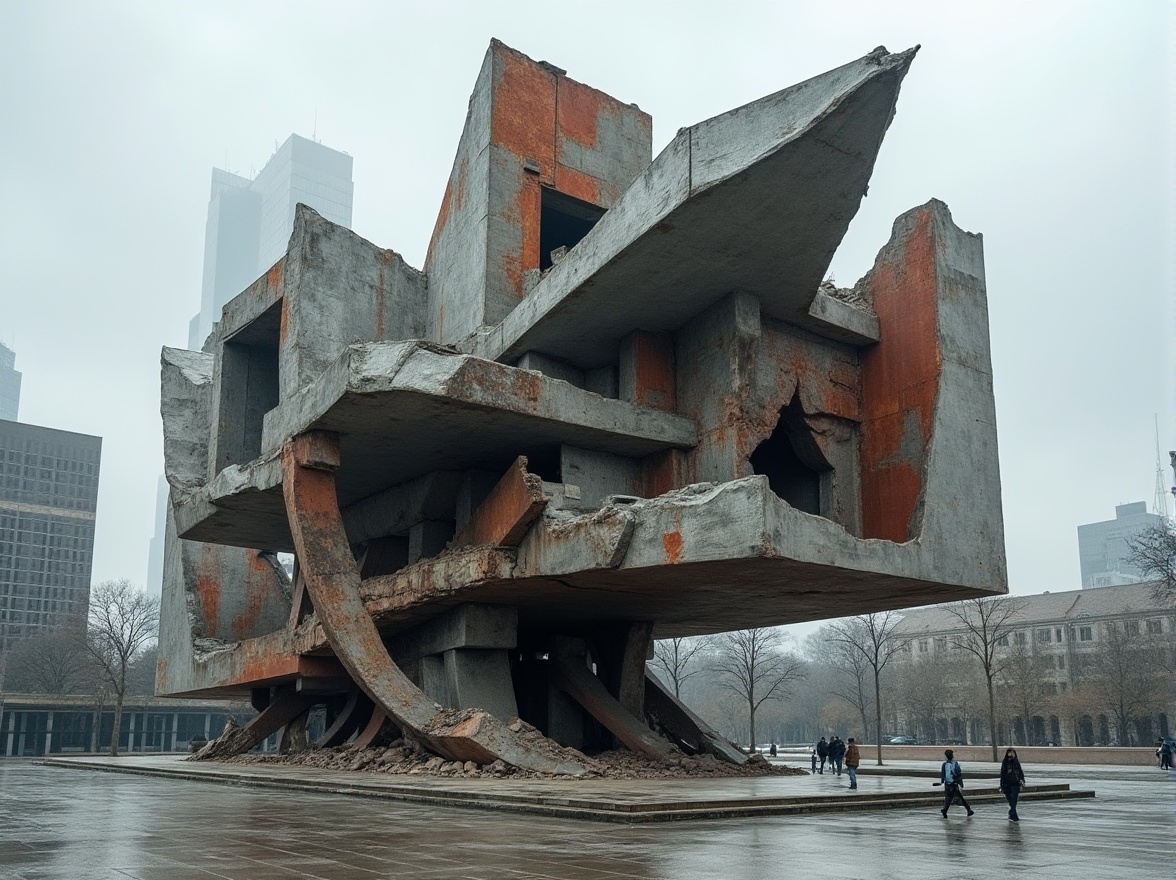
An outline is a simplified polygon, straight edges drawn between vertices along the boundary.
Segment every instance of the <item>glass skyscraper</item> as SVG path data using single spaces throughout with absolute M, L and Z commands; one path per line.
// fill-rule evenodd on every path
M 213 170 L 206 230 L 201 309 L 189 324 L 189 349 L 199 350 L 225 304 L 266 271 L 284 254 L 293 226 L 295 207 L 298 203 L 306 204 L 334 223 L 351 228 L 353 198 L 352 157 L 292 133 L 253 180 L 218 169 Z
M 92 562 L 102 438 L 11 421 L 0 421 L 0 653 L 22 638 L 87 614 Z

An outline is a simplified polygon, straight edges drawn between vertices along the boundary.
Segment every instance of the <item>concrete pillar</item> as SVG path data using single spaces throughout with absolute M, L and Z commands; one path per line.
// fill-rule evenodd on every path
M 54 716 L 54 712 L 51 710 L 47 712 L 47 718 L 44 748 L 44 754 L 49 755 L 52 751 L 52 737 Z
M 618 373 L 618 395 L 620 399 L 641 406 L 674 413 L 677 408 L 676 382 L 674 362 L 674 343 L 672 334 L 642 331 L 638 330 L 628 335 L 621 341 Z
M 204 736 L 205 740 L 211 740 L 211 711 L 206 712 L 204 728 Z
M 7 717 L 7 730 L 5 734 L 4 756 L 13 756 L 15 720 L 15 711 L 9 710 Z
M 128 734 L 127 753 L 133 753 L 135 749 L 136 715 L 134 711 L 127 713 L 128 719 Z M 119 735 L 116 730 L 115 736 Z
M 454 533 L 454 523 L 450 521 L 426 520 L 411 527 L 409 533 L 409 552 L 408 563 L 412 564 L 422 559 L 434 556 L 443 551 Z
M 507 651 L 491 649 L 452 649 L 444 653 L 445 674 L 448 680 L 447 691 L 453 698 L 452 708 L 482 708 L 501 720 L 508 721 L 518 715 L 518 711 Z

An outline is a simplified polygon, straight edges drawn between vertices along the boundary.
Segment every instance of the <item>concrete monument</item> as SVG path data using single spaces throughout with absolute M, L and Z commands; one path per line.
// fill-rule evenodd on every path
M 423 270 L 300 207 L 286 256 L 226 306 L 202 352 L 164 349 L 162 411 L 171 495 L 158 692 L 169 696 L 252 696 L 261 714 L 228 748 L 243 749 L 281 728 L 293 748 L 310 706 L 329 705 L 331 726 L 319 743 L 368 742 L 390 723 L 441 757 L 578 773 L 572 753 L 542 749 L 517 717 L 560 744 L 590 751 L 618 741 L 659 759 L 702 750 L 736 761 L 743 758 L 645 673 L 652 639 L 773 625 L 1006 592 L 1006 580 L 981 237 L 956 228 L 945 205 L 934 200 L 899 217 L 873 269 L 850 290 L 825 282 L 830 261 L 863 197 L 914 51 L 877 50 L 847 65 L 683 130 L 652 160 L 650 115 L 493 41 L 480 71 Z M 292 580 L 277 554 L 295 555 Z

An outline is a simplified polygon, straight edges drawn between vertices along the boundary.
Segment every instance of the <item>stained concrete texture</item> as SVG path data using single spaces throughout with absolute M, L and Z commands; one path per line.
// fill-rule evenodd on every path
M 1176 780 L 1143 768 L 1078 768 L 1064 779 L 1087 788 L 1083 773 L 1100 775 L 1098 799 L 1025 804 L 1020 824 L 1009 823 L 1000 805 L 983 805 L 971 820 L 960 813 L 945 821 L 932 809 L 856 814 L 800 816 L 679 825 L 619 826 L 365 800 L 334 793 L 284 792 L 116 774 L 87 773 L 12 760 L 0 762 L 0 879 L 186 880 L 298 878 L 435 880 L 439 878 L 565 878 L 569 880 L 624 880 L 628 878 L 906 878 L 1073 877 L 1088 880 L 1168 877 L 1176 850 Z M 805 778 L 815 791 L 845 784 L 835 776 Z

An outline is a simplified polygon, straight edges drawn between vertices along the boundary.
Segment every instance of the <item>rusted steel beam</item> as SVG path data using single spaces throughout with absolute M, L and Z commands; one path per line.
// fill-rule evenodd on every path
M 624 708 L 608 691 L 604 685 L 587 667 L 571 658 L 552 655 L 553 682 L 629 748 L 666 763 L 675 763 L 682 755 L 675 747 L 655 734 L 643 723 Z
M 393 724 L 385 713 L 378 707 L 372 705 L 366 723 L 357 735 L 353 744 L 356 749 L 365 749 L 373 745 L 386 724 Z
M 278 747 L 278 754 L 296 754 L 307 750 L 309 746 L 307 728 L 310 706 L 302 712 L 296 716 L 283 728 Z
M 710 753 L 722 760 L 739 765 L 745 764 L 749 757 L 714 730 L 669 692 L 654 675 L 646 671 L 645 702 L 645 713 L 672 738 L 685 745 L 694 753 Z
M 245 753 L 310 709 L 319 698 L 285 688 L 253 719 L 245 726 L 232 731 L 209 743 L 193 756 L 190 760 L 215 760 Z
M 346 701 L 324 734 L 314 742 L 313 748 L 333 747 L 344 744 L 358 728 L 370 719 L 374 704 L 362 692 L 355 690 L 349 694 Z
M 530 526 L 541 514 L 547 502 L 543 495 L 541 477 L 527 472 L 527 458 L 521 455 L 507 471 L 456 536 L 451 541 L 450 547 L 488 544 L 496 546 L 517 546 L 522 540 Z
M 360 575 L 343 526 L 335 488 L 334 470 L 339 464 L 337 436 L 326 432 L 310 432 L 285 443 L 281 455 L 284 497 L 304 581 L 318 619 L 336 655 L 361 690 L 389 716 L 440 755 L 455 760 L 501 759 L 518 767 L 546 772 L 585 772 L 583 767 L 562 761 L 519 740 L 507 727 L 482 710 L 455 712 L 443 709 L 414 685 L 392 661 L 360 594 Z

